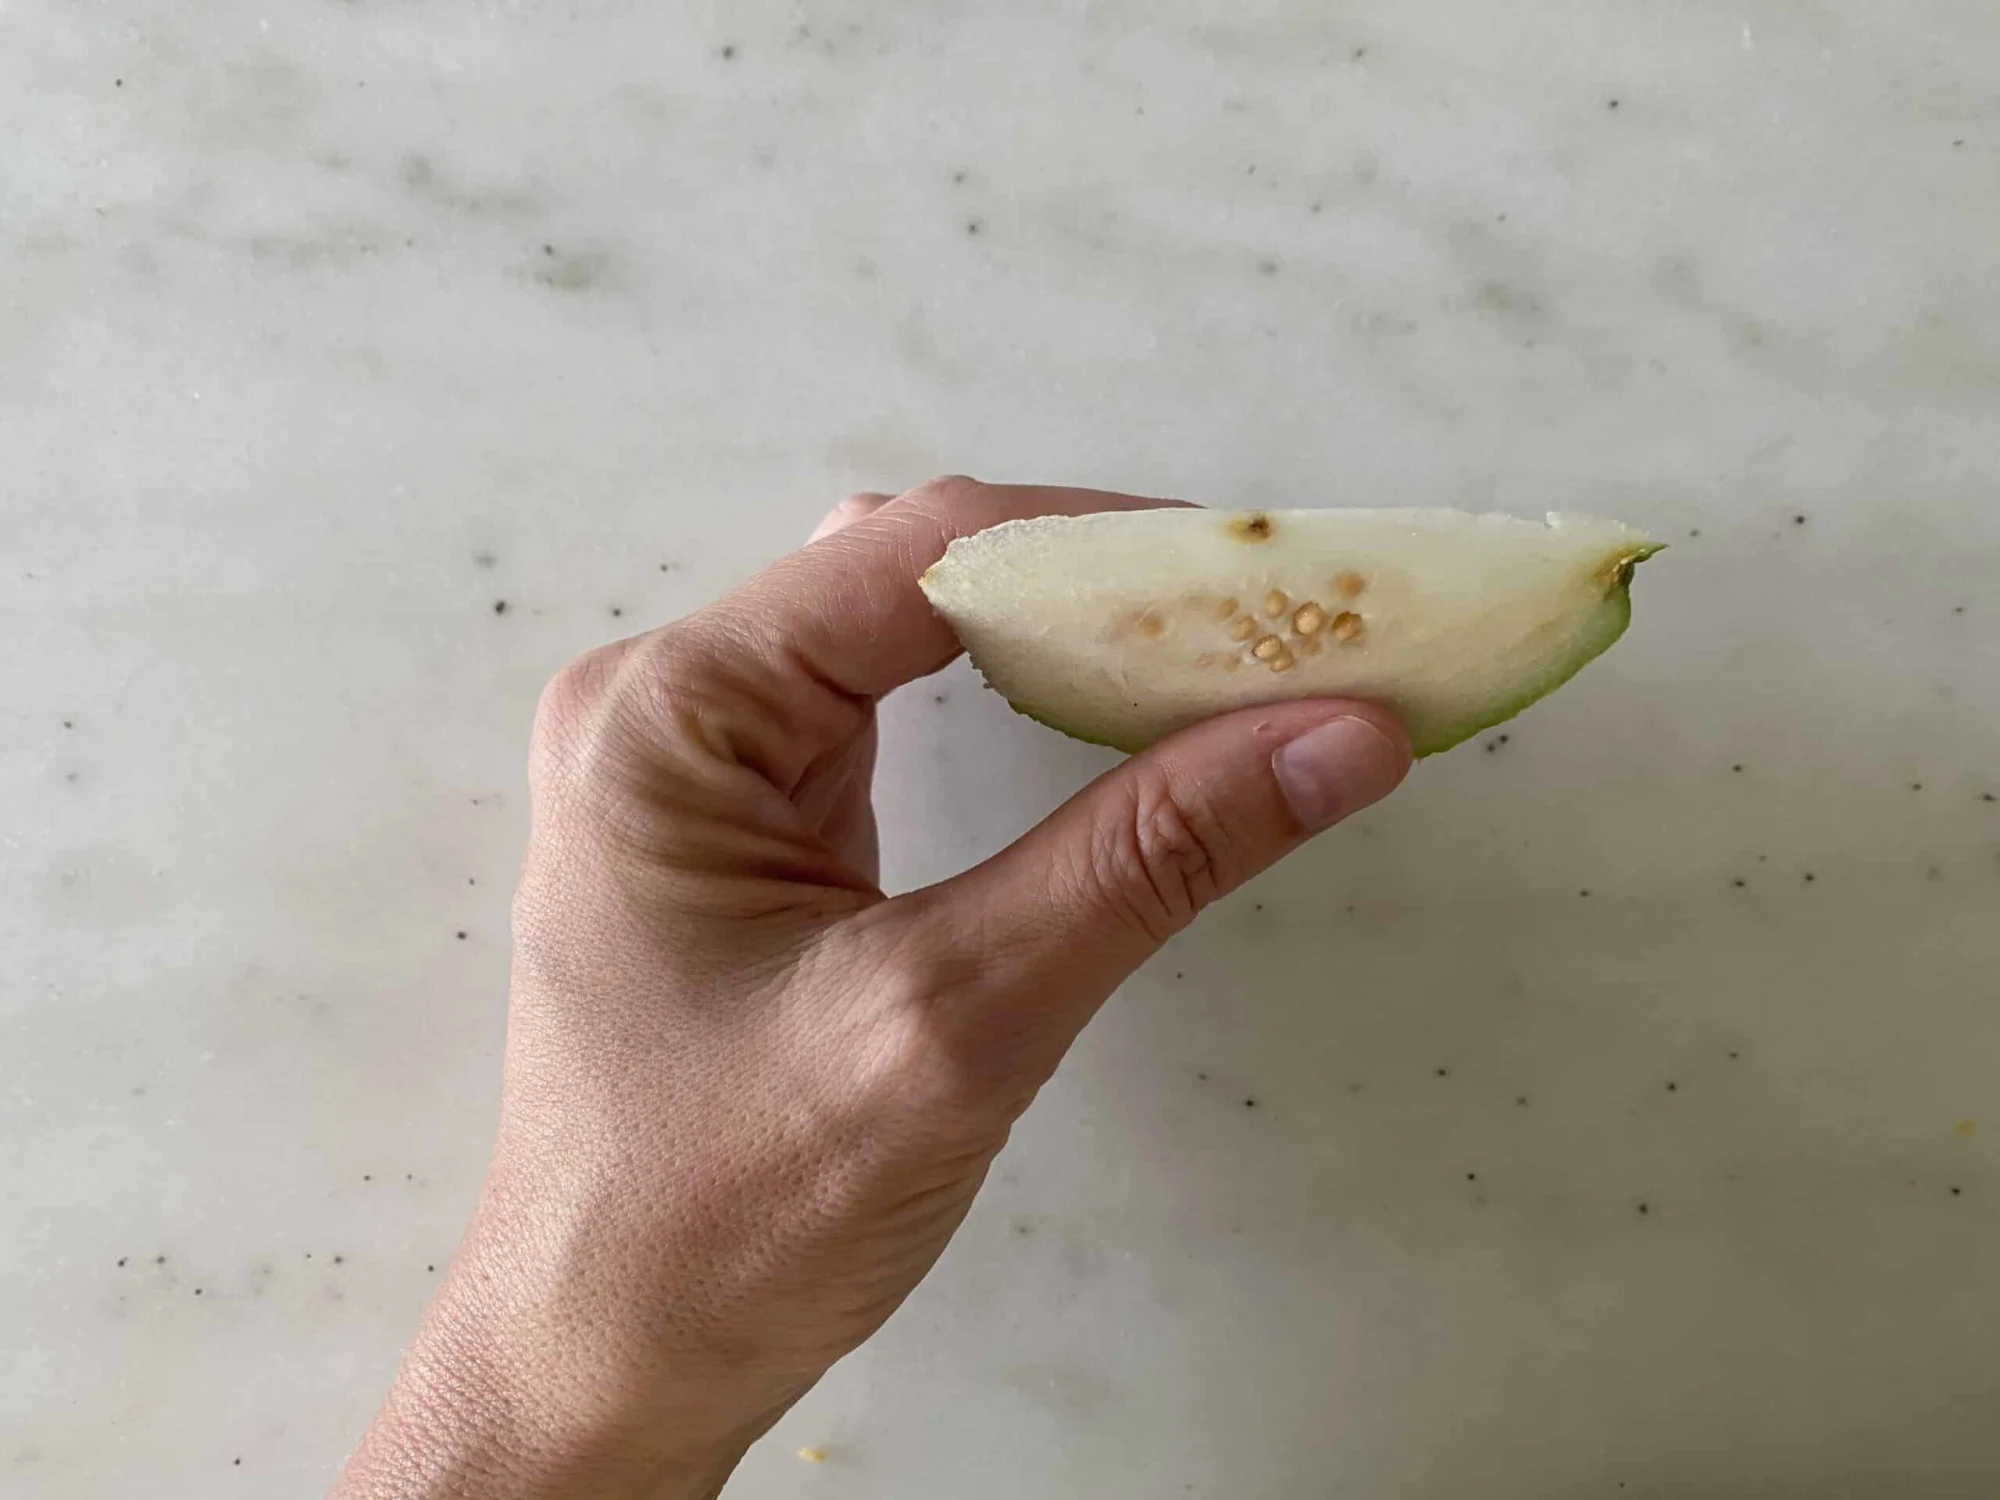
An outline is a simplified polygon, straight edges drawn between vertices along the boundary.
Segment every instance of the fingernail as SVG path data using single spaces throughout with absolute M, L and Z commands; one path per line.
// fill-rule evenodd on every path
M 1382 799 L 1399 784 L 1409 769 L 1405 751 L 1372 723 L 1359 717 L 1339 717 L 1281 746 L 1273 756 L 1273 771 L 1282 791 L 1303 824 L 1317 832 Z

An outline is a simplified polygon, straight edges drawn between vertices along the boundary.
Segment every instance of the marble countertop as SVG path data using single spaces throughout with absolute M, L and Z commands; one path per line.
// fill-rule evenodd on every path
M 580 648 L 691 608 L 785 548 L 842 494 L 960 470 L 1250 504 L 1418 503 L 1617 514 L 1676 542 L 1642 577 L 1628 642 L 1510 730 L 1424 766 L 1408 791 L 1215 911 L 1114 1000 L 1023 1126 L 959 1242 L 909 1306 L 752 1454 L 732 1496 L 1048 1497 L 1990 1497 L 2000 1486 L 2000 349 L 2000 11 L 1986 0 L 1246 4 L 605 4 L 11 0 L 0 21 L 0 953 L 0 1496 L 316 1494 L 366 1421 L 473 1197 L 492 1121 L 524 731 L 540 682 Z M 961 667 L 891 703 L 881 791 L 891 883 L 929 880 L 1004 842 L 1108 761 L 1014 718 Z

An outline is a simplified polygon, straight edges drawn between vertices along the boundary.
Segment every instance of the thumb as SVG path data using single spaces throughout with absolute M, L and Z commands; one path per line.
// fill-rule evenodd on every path
M 975 957 L 981 992 L 1009 1014 L 986 1019 L 1036 1052 L 1052 1044 L 1057 1057 L 1117 985 L 1201 911 L 1318 833 L 1385 796 L 1404 779 L 1412 759 L 1407 736 L 1392 715 L 1374 706 L 1340 701 L 1301 701 L 1240 711 L 1202 723 L 1170 737 L 1098 779 L 1017 842 L 974 869 L 918 895 L 927 922 L 942 916 L 964 955 Z

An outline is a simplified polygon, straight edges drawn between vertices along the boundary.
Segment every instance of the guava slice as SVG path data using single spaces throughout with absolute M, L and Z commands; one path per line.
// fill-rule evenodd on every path
M 1616 641 L 1628 626 L 1632 571 L 1661 545 L 1618 521 L 1551 514 L 1545 523 L 1447 510 L 1314 510 L 1232 513 L 1176 508 L 1016 520 L 955 541 L 920 581 L 933 606 L 951 623 L 979 671 L 1018 711 L 1074 737 L 1131 752 L 1218 712 L 1283 699 L 1344 696 L 1383 704 L 1400 715 L 1420 756 L 1439 752 L 1515 715 L 1561 685 Z

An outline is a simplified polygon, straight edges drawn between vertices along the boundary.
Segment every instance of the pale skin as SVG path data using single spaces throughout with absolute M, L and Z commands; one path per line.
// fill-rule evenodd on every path
M 499 1131 L 487 1182 L 457 1254 L 373 1424 L 332 1489 L 333 1500 L 691 1500 L 718 1495 L 746 1448 L 911 1294 L 952 1237 L 1010 1132 L 1089 1019 L 1127 976 L 1209 904 L 1401 782 L 1410 751 L 1394 717 L 1368 704 L 1310 700 L 1241 711 L 1195 726 L 1110 770 L 1010 848 L 943 884 L 889 898 L 879 888 L 872 786 L 879 698 L 948 664 L 959 646 L 915 585 L 951 539 L 1013 517 L 1165 504 L 1094 491 L 994 486 L 947 478 L 900 496 L 858 495 L 836 509 L 810 543 L 697 615 L 582 656 L 544 693 L 529 754 L 533 828 L 514 909 L 515 949 Z

